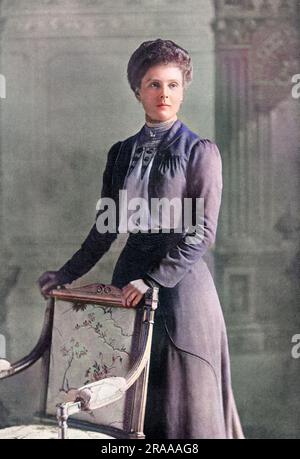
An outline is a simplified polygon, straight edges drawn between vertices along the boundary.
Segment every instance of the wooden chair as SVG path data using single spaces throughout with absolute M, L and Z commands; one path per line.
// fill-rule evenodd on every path
M 137 308 L 123 308 L 121 300 L 121 291 L 114 286 L 102 284 L 93 284 L 79 288 L 63 288 L 52 291 L 48 300 L 42 332 L 37 344 L 30 354 L 12 365 L 6 360 L 0 360 L 0 392 L 2 380 L 30 371 L 29 367 L 39 365 L 41 408 L 32 422 L 25 425 L 8 427 L 0 430 L 0 438 L 145 438 L 143 431 L 154 315 L 158 300 L 158 288 L 148 290 Z

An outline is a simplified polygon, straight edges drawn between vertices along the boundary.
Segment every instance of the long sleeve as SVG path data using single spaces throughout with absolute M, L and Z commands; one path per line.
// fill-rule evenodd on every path
M 100 233 L 97 229 L 95 222 L 88 235 L 77 252 L 62 266 L 58 272 L 58 276 L 62 284 L 71 282 L 87 273 L 101 258 L 109 249 L 114 240 L 117 238 L 117 233 Z M 118 142 L 112 146 L 108 153 L 106 166 L 103 175 L 103 181 L 101 194 L 101 198 L 112 198 L 112 176 L 115 157 L 120 148 L 121 142 Z M 96 220 L 101 212 L 101 211 L 96 214 Z
M 219 211 L 220 210 L 222 190 L 223 185 L 222 180 L 222 163 L 220 153 L 216 145 L 207 140 L 200 140 L 193 148 L 190 155 L 187 171 L 187 183 L 188 197 L 192 198 L 193 202 L 193 211 L 196 209 L 195 204 L 195 198 L 204 198 L 204 213 L 202 218 L 193 218 L 193 223 L 196 219 L 195 231 L 191 234 L 187 233 L 179 242 L 176 246 L 172 247 L 156 266 L 152 267 L 146 274 L 145 279 L 152 279 L 162 286 L 169 288 L 173 287 L 183 278 L 189 267 L 198 261 L 212 245 L 215 241 Z

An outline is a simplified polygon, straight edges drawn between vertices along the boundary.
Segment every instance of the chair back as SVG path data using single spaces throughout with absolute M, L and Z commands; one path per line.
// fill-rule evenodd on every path
M 50 294 L 54 299 L 54 313 L 49 368 L 46 414 L 52 416 L 56 415 L 56 405 L 63 402 L 74 400 L 74 393 L 82 386 L 110 377 L 125 377 L 138 357 L 143 340 L 144 312 L 143 307 L 133 308 L 126 308 L 122 307 L 120 290 L 115 287 L 102 284 L 94 284 L 76 289 L 67 289 L 55 290 Z M 75 415 L 76 420 L 106 427 L 108 431 L 114 432 L 115 429 L 131 433 L 134 418 L 144 414 L 147 385 L 147 366 L 136 383 L 127 391 L 126 396 L 112 404 L 95 411 L 81 412 Z

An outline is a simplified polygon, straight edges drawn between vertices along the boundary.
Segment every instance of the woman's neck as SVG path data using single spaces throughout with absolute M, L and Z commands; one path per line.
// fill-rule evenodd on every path
M 146 125 L 149 127 L 161 127 L 166 126 L 173 123 L 177 120 L 177 115 L 170 119 L 166 121 L 157 121 L 150 119 L 146 114 Z

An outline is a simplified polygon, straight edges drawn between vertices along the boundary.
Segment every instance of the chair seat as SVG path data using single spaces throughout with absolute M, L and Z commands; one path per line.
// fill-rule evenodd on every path
M 58 428 L 53 425 L 34 424 L 32 425 L 24 425 L 8 427 L 0 430 L 0 439 L 58 439 Z M 72 428 L 68 428 L 68 439 L 112 439 L 113 437 L 108 436 L 108 435 L 93 431 L 84 431 L 80 429 Z

